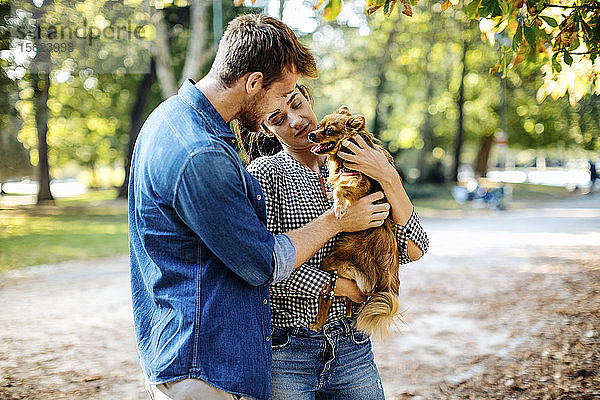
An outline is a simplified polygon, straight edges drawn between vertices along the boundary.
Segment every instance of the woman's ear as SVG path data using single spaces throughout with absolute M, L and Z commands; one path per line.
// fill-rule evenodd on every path
M 308 90 L 304 85 L 298 84 L 297 83 L 297 88 L 303 96 L 308 102 L 308 103 L 312 108 L 312 99 Z
M 348 119 L 346 123 L 346 127 L 350 129 L 358 131 L 363 130 L 366 124 L 366 120 L 364 116 L 360 115 L 355 115 L 348 118 Z
M 267 136 L 271 138 L 275 137 L 275 136 L 264 124 L 261 124 L 260 132 Z

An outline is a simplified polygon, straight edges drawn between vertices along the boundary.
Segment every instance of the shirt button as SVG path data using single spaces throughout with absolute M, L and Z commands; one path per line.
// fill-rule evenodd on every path
M 236 140 L 234 139 L 232 139 L 231 142 L 231 144 L 235 145 L 236 144 Z
M 261 200 L 262 198 L 263 197 L 259 194 L 258 196 L 257 194 L 257 200 Z
M 265 305 L 268 304 L 268 300 L 266 299 L 264 299 L 263 302 Z
M 267 342 L 270 341 L 270 337 L 266 337 L 266 340 Z

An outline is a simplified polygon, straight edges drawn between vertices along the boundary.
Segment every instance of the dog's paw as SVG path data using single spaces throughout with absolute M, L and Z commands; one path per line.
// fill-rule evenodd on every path
M 345 215 L 346 212 L 348 208 L 348 203 L 346 202 L 336 202 L 336 204 L 334 206 L 334 214 L 336 215 L 337 219 L 341 219 L 343 215 Z

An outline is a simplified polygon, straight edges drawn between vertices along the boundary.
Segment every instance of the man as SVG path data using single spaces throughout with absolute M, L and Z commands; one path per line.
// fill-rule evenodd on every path
M 236 18 L 228 25 L 209 74 L 195 84 L 190 80 L 183 84 L 178 93 L 158 106 L 147 119 L 137 140 L 131 167 L 129 212 L 131 281 L 135 331 L 142 368 L 146 377 L 148 394 L 154 399 L 231 399 L 241 395 L 255 399 L 269 399 L 271 362 L 269 284 L 287 278 L 293 269 L 307 260 L 335 234 L 380 225 L 388 214 L 389 205 L 372 204 L 381 194 L 363 199 L 339 221 L 330 211 L 302 228 L 275 236 L 266 230 L 265 205 L 260 185 L 244 168 L 235 150 L 238 142 L 226 122 L 236 119 L 248 129 L 257 130 L 267 112 L 284 105 L 288 94 L 292 92 L 299 76 L 315 77 L 317 73 L 313 57 L 286 25 L 270 17 L 254 14 Z

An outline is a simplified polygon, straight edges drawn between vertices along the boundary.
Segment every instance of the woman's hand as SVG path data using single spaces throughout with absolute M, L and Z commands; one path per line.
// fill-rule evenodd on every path
M 381 183 L 391 183 L 400 179 L 395 167 L 391 164 L 383 151 L 370 147 L 361 136 L 357 134 L 352 137 L 356 144 L 349 140 L 345 140 L 342 145 L 349 149 L 352 153 L 347 153 L 342 151 L 338 152 L 338 156 L 344 160 L 344 166 L 352 170 L 358 171 L 376 180 Z

